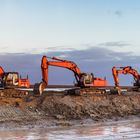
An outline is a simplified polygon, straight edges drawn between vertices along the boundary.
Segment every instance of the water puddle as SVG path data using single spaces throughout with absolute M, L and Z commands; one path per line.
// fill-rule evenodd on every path
M 34 129 L 8 130 L 0 130 L 0 140 L 94 140 L 92 139 L 97 140 L 139 140 L 140 138 L 140 119 L 136 119 L 138 120 L 132 120 L 113 122 L 100 123 L 93 125 L 95 124 L 88 126 L 84 126 L 66 127 L 56 128 Z

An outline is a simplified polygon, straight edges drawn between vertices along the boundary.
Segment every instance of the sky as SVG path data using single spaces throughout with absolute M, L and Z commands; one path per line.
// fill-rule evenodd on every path
M 65 59 L 71 60 L 77 63 L 83 71 L 96 73 L 97 77 L 102 77 L 106 76 L 110 84 L 113 84 L 111 69 L 114 65 L 119 66 L 125 66 L 130 65 L 134 67 L 135 69 L 140 70 L 139 60 L 140 54 L 140 16 L 140 0 L 66 0 L 0 0 L 0 59 L 1 57 L 0 64 L 8 71 L 12 70 L 14 71 L 18 70 L 23 75 L 29 74 L 30 79 L 33 83 L 41 80 L 40 62 L 42 55 L 47 55 L 58 57 Z M 69 83 L 73 81 L 74 77 L 70 72 L 56 68 L 50 68 L 50 83 Z M 133 80 L 132 76 L 126 76 L 121 79 L 122 84 L 131 84 Z M 65 77 L 69 75 L 69 80 Z

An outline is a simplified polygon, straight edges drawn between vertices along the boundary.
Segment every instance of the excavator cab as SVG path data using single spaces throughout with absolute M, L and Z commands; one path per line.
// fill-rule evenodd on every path
M 2 78 L 1 81 L 1 87 L 7 87 L 5 88 L 11 87 L 9 88 L 14 87 L 18 86 L 18 84 L 19 74 L 16 72 L 6 72 Z
M 93 74 L 83 73 L 81 73 L 79 81 L 80 82 L 80 86 L 87 87 L 91 87 L 93 84 Z

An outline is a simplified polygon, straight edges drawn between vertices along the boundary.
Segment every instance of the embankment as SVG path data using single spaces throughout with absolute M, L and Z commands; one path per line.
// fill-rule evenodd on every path
M 81 96 L 77 96 L 51 95 L 44 95 L 41 97 L 31 97 L 33 96 L 26 98 L 4 98 L 4 97 L 0 99 L 0 128 L 7 127 L 5 128 L 27 127 L 34 127 L 36 126 L 43 127 L 61 125 L 72 125 L 74 120 L 75 123 L 79 123 L 82 119 L 83 120 L 89 119 L 94 122 L 97 121 L 104 121 L 109 119 L 113 119 L 124 118 L 133 115 L 139 116 L 140 114 L 140 94 L 138 93 L 130 93 L 121 96 L 117 95 L 97 95 Z

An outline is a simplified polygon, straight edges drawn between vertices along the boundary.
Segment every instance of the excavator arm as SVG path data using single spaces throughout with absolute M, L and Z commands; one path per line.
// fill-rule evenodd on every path
M 119 94 L 121 94 L 121 89 L 119 83 L 119 74 L 125 74 L 123 75 L 130 74 L 133 76 L 133 77 L 136 83 L 135 85 L 138 85 L 139 82 L 140 84 L 139 80 L 140 82 L 140 76 L 138 72 L 130 66 L 123 67 L 119 67 L 119 69 L 118 69 L 114 66 L 112 69 L 112 73 L 114 80 L 116 89 L 117 89 Z
M 53 66 L 65 68 L 70 70 L 73 71 L 74 74 L 77 82 L 79 81 L 80 75 L 81 74 L 80 70 L 77 65 L 73 62 L 72 61 L 62 60 L 54 57 L 50 58 L 54 61 L 48 61 L 47 57 L 45 56 L 43 56 L 42 59 L 41 63 L 42 77 L 43 82 L 47 83 L 45 84 L 48 85 L 48 66 Z

